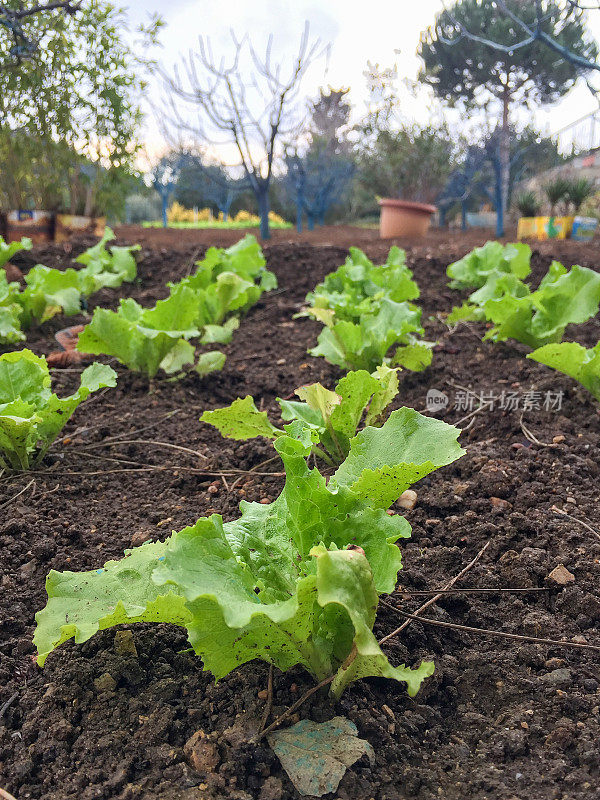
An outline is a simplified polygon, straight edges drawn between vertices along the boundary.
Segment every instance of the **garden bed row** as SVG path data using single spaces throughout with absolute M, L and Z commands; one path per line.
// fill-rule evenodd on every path
M 83 645 L 68 644 L 50 656 L 43 671 L 32 662 L 33 614 L 45 604 L 44 582 L 48 569 L 91 569 L 148 539 L 160 539 L 213 511 L 235 519 L 239 500 L 274 500 L 283 481 L 270 444 L 259 439 L 237 444 L 197 420 L 202 412 L 249 394 L 277 420 L 276 396 L 287 397 L 302 383 L 333 385 L 340 371 L 306 354 L 321 326 L 307 319 L 292 319 L 310 289 L 345 259 L 345 248 L 281 243 L 265 249 L 269 267 L 277 276 L 280 288 L 261 298 L 235 333 L 223 371 L 202 379 L 193 374 L 176 383 L 156 382 L 150 394 L 145 380 L 120 368 L 117 388 L 100 393 L 82 405 L 42 467 L 32 474 L 0 478 L 0 544 L 2 548 L 0 642 L 0 786 L 20 798 L 103 798 L 285 800 L 299 797 L 267 743 L 248 745 L 244 736 L 263 714 L 268 674 L 266 665 L 252 662 L 215 684 L 178 629 L 143 625 L 131 628 L 132 637 L 105 631 Z M 449 396 L 443 418 L 466 429 L 461 439 L 468 455 L 417 484 L 417 505 L 405 512 L 413 528 L 412 539 L 402 544 L 404 567 L 392 603 L 411 613 L 427 598 L 406 593 L 442 587 L 487 547 L 458 586 L 499 589 L 545 589 L 533 592 L 447 595 L 424 613 L 431 619 L 510 633 L 599 644 L 600 512 L 598 508 L 598 454 L 600 417 L 593 399 L 567 378 L 525 358 L 521 345 L 481 343 L 481 325 L 465 324 L 450 333 L 435 315 L 457 303 L 457 294 L 448 289 L 445 268 L 449 259 L 417 254 L 408 257 L 420 286 L 426 337 L 439 340 L 432 366 L 422 373 L 402 373 L 397 403 L 425 411 L 427 391 L 433 388 Z M 437 670 L 412 701 L 401 684 L 375 679 L 354 684 L 335 707 L 326 696 L 314 695 L 297 713 L 321 722 L 339 712 L 349 717 L 375 749 L 374 765 L 365 756 L 348 771 L 337 792 L 338 798 L 389 800 L 405 798 L 590 798 L 600 770 L 600 673 L 596 651 L 497 638 L 415 622 L 385 645 L 391 662 L 412 664 L 433 657 Z M 92 303 L 113 307 L 124 293 L 147 305 L 164 296 L 165 282 L 185 276 L 198 252 L 190 246 L 187 251 L 143 252 L 139 286 L 100 291 Z M 274 676 L 273 717 L 311 687 L 311 678 L 298 669 Z M 29 335 L 27 345 L 40 354 L 56 349 L 52 334 L 66 323 L 58 317 Z M 199 729 L 214 739 L 213 759 L 200 765 L 183 746 Z M 374 632 L 380 637 L 396 629 L 404 619 L 382 604 Z M 577 340 L 589 346 L 599 341 L 600 325 L 593 320 L 577 329 Z M 56 370 L 53 381 L 60 394 L 74 389 L 79 375 Z M 47 248 L 36 257 L 50 266 L 68 266 L 63 249 Z M 547 269 L 551 257 L 535 254 L 533 284 Z M 560 563 L 573 575 L 564 586 L 548 577 Z M 492 409 L 477 411 L 480 392 L 498 398 Z M 507 393 L 518 396 L 519 408 L 507 405 Z M 556 404 L 544 409 L 549 392 Z

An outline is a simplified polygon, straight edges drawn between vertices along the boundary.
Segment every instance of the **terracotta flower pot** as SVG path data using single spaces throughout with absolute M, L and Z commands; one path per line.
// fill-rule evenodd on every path
M 380 238 L 403 237 L 416 238 L 423 237 L 427 232 L 429 228 L 432 214 L 437 210 L 435 206 L 427 204 L 391 198 L 384 198 L 378 201 L 381 208 L 380 225 Z

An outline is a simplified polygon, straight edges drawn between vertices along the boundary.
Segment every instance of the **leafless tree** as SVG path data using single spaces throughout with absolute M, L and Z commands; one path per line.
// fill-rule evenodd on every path
M 237 156 L 237 167 L 241 168 L 257 200 L 261 223 L 260 232 L 263 239 L 269 238 L 269 188 L 275 162 L 281 155 L 279 143 L 297 137 L 306 112 L 304 104 L 299 102 L 302 79 L 313 62 L 327 51 L 318 38 L 311 42 L 308 22 L 306 23 L 296 56 L 287 71 L 282 63 L 273 63 L 272 53 L 273 35 L 269 36 L 264 57 L 259 57 L 247 34 L 239 40 L 232 30 L 233 54 L 229 60 L 215 57 L 208 37 L 199 37 L 199 50 L 189 54 L 171 76 L 162 70 L 163 78 L 171 97 L 169 123 L 213 146 L 234 145 Z M 198 123 L 190 123 L 181 112 L 176 99 L 186 101 L 198 114 Z

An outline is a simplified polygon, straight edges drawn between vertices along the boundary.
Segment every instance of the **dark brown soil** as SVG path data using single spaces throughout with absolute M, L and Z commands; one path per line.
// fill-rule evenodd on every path
M 158 539 L 213 510 L 234 519 L 240 499 L 274 499 L 283 484 L 277 461 L 263 464 L 253 476 L 218 473 L 255 468 L 273 455 L 269 443 L 233 443 L 197 421 L 202 411 L 248 393 L 275 415 L 275 396 L 287 397 L 299 384 L 319 380 L 332 386 L 340 371 L 305 354 L 320 326 L 292 318 L 310 288 L 344 259 L 349 237 L 327 245 L 275 242 L 265 251 L 281 285 L 250 311 L 229 347 L 225 370 L 202 380 L 193 375 L 176 384 L 157 380 L 150 390 L 141 378 L 120 368 L 118 389 L 104 391 L 81 406 L 41 468 L 32 474 L 0 478 L 0 786 L 20 799 L 289 800 L 298 796 L 269 746 L 245 744 L 244 735 L 262 716 L 268 669 L 262 663 L 247 664 L 216 685 L 175 627 L 131 626 L 136 653 L 124 652 L 113 630 L 100 633 L 84 645 L 64 645 L 39 669 L 32 661 L 33 614 L 45 604 L 44 579 L 49 569 L 91 569 L 147 538 Z M 549 587 L 548 592 L 450 595 L 426 611 L 434 619 L 514 633 L 600 644 L 600 535 L 551 510 L 554 505 L 600 531 L 598 492 L 600 424 L 597 404 L 576 383 L 524 358 L 521 345 L 481 343 L 479 326 L 462 326 L 450 334 L 436 316 L 461 298 L 446 287 L 445 265 L 478 241 L 433 238 L 408 250 L 420 286 L 428 336 L 439 341 L 432 367 L 422 374 L 402 373 L 400 401 L 422 411 L 430 387 L 448 393 L 451 406 L 462 386 L 477 392 L 564 392 L 561 411 L 482 411 L 474 415 L 450 406 L 443 417 L 462 426 L 467 456 L 418 483 L 418 506 L 406 514 L 413 527 L 413 539 L 403 545 L 404 569 L 400 574 L 403 589 L 424 590 L 443 586 L 489 541 L 488 549 L 460 585 L 494 589 Z M 345 713 L 375 748 L 375 765 L 363 759 L 348 770 L 336 795 L 341 800 L 465 799 L 482 800 L 579 800 L 600 797 L 600 671 L 597 652 L 495 638 L 415 622 L 385 647 L 392 661 L 413 664 L 432 656 L 437 670 L 414 701 L 394 682 L 371 679 L 352 686 L 335 707 L 326 696 L 314 695 L 298 713 L 319 721 Z M 176 251 L 145 240 L 139 284 L 122 291 L 147 304 L 165 295 L 164 283 L 184 274 L 205 246 L 186 239 Z M 545 272 L 553 253 L 567 263 L 600 264 L 599 248 L 546 242 L 534 255 L 535 281 Z M 183 746 L 197 730 L 215 734 L 218 762 L 206 775 L 187 764 Z M 312 685 L 307 674 L 297 670 L 274 674 L 274 716 Z M 30 334 L 27 345 L 40 354 L 56 349 L 53 332 L 85 319 L 54 319 Z M 36 261 L 67 267 L 69 253 L 55 245 L 14 260 L 25 269 Z M 392 631 L 403 619 L 382 605 L 376 625 L 378 636 Z M 567 333 L 588 345 L 599 340 L 600 324 L 596 320 Z M 76 371 L 54 371 L 54 384 L 59 393 L 71 391 L 79 378 Z M 561 563 L 574 575 L 574 582 L 560 589 L 546 578 Z M 396 592 L 392 600 L 411 612 L 425 599 Z M 120 293 L 105 289 L 90 303 L 115 306 Z M 372 237 L 363 243 L 370 254 L 381 256 L 388 246 Z M 192 449 L 200 456 L 169 448 L 169 443 Z

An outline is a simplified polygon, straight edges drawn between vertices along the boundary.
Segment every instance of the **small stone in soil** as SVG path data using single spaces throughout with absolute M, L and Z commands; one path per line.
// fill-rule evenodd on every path
M 114 648 L 116 653 L 122 656 L 129 655 L 137 656 L 138 655 L 133 636 L 132 631 L 128 630 L 123 630 L 115 632 L 114 643 Z
M 104 673 L 100 676 L 94 680 L 94 686 L 98 692 L 111 692 L 115 690 L 117 684 L 116 682 L 110 673 Z
M 184 753 L 191 767 L 199 773 L 210 773 L 214 771 L 220 762 L 220 756 L 216 744 L 212 742 L 208 741 L 206 733 L 202 730 L 199 730 L 184 744 Z
M 151 539 L 150 533 L 143 531 L 137 531 L 132 535 L 131 540 L 131 546 L 134 547 L 140 546 L 147 541 Z
M 411 510 L 415 507 L 417 500 L 417 492 L 413 490 L 409 489 L 402 493 L 396 504 L 404 509 Z
M 562 564 L 560 564 L 551 571 L 547 577 L 547 580 L 551 581 L 557 585 L 564 586 L 575 581 L 575 576 Z

